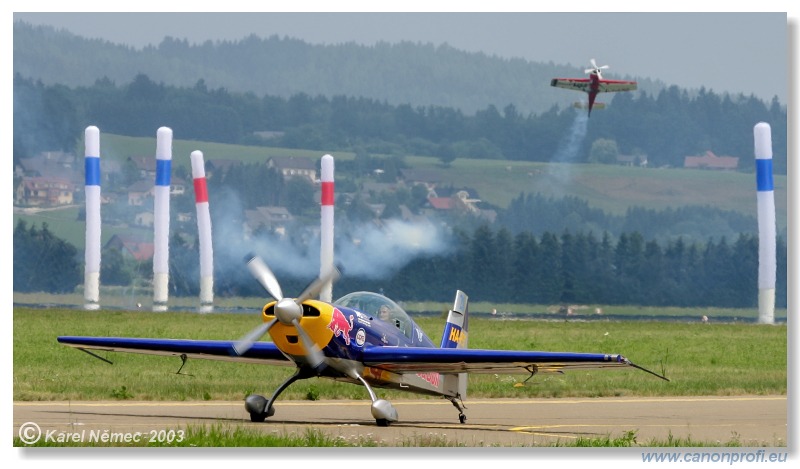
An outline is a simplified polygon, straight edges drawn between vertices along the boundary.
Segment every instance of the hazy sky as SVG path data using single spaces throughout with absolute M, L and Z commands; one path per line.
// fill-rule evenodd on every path
M 787 97 L 789 55 L 797 52 L 789 47 L 790 31 L 787 22 L 787 5 L 781 13 L 613 13 L 609 12 L 589 13 L 456 13 L 57 13 L 14 13 L 13 17 L 34 24 L 49 24 L 83 36 L 141 47 L 158 44 L 166 35 L 199 43 L 209 40 L 238 40 L 250 34 L 266 37 L 274 34 L 292 37 L 319 44 L 394 42 L 407 41 L 449 45 L 463 50 L 585 67 L 595 57 L 599 65 L 609 65 L 606 78 L 625 75 L 660 79 L 666 83 L 691 88 L 703 86 L 713 91 L 752 94 L 769 101 L 776 94 L 785 105 Z

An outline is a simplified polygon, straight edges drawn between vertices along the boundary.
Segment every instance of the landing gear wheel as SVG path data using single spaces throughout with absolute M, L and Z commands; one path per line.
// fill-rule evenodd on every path
M 254 413 L 256 412 L 250 413 L 250 418 L 252 422 L 264 422 L 268 417 L 272 417 L 275 412 L 275 408 L 269 405 L 268 411 L 264 412 Z
M 266 418 L 273 416 L 275 412 L 274 408 L 267 399 L 259 395 L 249 395 L 245 400 L 245 408 L 249 414 L 252 422 L 264 422 Z
M 251 412 L 250 415 L 251 422 L 264 422 L 268 417 L 272 417 L 275 412 L 275 408 L 268 405 L 268 410 L 264 412 Z
M 465 414 L 461 413 L 459 415 L 459 420 L 461 424 L 463 424 L 465 423 L 467 418 Z
M 377 426 L 382 427 L 388 427 L 390 422 L 389 421 L 388 419 L 376 419 L 376 422 Z

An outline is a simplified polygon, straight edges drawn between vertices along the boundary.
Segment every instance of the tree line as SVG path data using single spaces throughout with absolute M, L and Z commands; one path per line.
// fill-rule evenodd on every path
M 415 258 L 390 276 L 378 279 L 345 275 L 335 286 L 335 292 L 366 290 L 381 291 L 398 300 L 449 301 L 457 288 L 466 291 L 474 301 L 538 304 L 587 304 L 753 308 L 757 306 L 758 237 L 743 233 L 730 242 L 727 238 L 691 243 L 681 238 L 665 242 L 648 241 L 638 232 L 623 233 L 616 238 L 607 233 L 580 232 L 544 233 L 539 237 L 525 231 L 514 235 L 504 227 L 494 231 L 486 224 L 469 233 L 456 229 L 452 234 L 453 250 L 441 254 Z M 45 223 L 40 229 L 20 221 L 14 231 L 14 291 L 43 291 L 61 293 L 75 291 L 82 278 L 76 247 L 54 236 Z M 170 241 L 170 291 L 177 296 L 195 296 L 199 294 L 197 248 L 176 235 Z M 265 296 L 262 288 L 250 278 L 243 266 L 231 273 L 223 262 L 215 262 L 215 294 L 219 296 Z M 118 252 L 104 252 L 101 285 L 128 285 L 137 276 L 145 276 L 152 271 L 152 263 L 125 263 Z M 785 308 L 787 303 L 787 247 L 784 238 L 777 238 L 777 261 L 776 307 Z M 285 291 L 300 291 L 309 279 L 288 277 L 281 280 Z
M 757 307 L 758 236 L 742 234 L 731 242 L 724 238 L 703 243 L 690 243 L 681 238 L 666 242 L 647 241 L 637 232 L 624 233 L 615 239 L 607 233 L 600 235 L 588 232 L 554 234 L 547 232 L 537 237 L 526 231 L 515 235 L 502 228 L 494 232 L 487 226 L 481 226 L 470 235 L 460 234 L 460 249 L 450 256 L 415 259 L 392 279 L 387 289 L 396 297 L 419 300 L 434 298 L 446 302 L 456 288 L 464 290 L 476 301 L 546 304 L 623 304 L 647 306 Z M 778 240 L 777 271 L 777 305 L 784 308 L 786 304 L 786 243 L 782 238 Z
M 117 83 L 128 83 L 138 72 L 147 75 L 155 81 L 189 88 L 203 77 L 211 88 L 224 88 L 233 92 L 276 96 L 287 98 L 301 92 L 314 96 L 360 96 L 392 104 L 429 105 L 457 108 L 470 114 L 492 103 L 514 103 L 526 113 L 546 109 L 557 103 L 568 104 L 572 98 L 569 92 L 552 90 L 549 79 L 558 76 L 583 76 L 583 67 L 505 58 L 460 50 L 445 44 L 436 46 L 405 41 L 397 43 L 378 42 L 370 46 L 352 43 L 330 44 L 311 44 L 301 40 L 273 35 L 266 37 L 250 35 L 240 40 L 211 41 L 195 44 L 180 38 L 166 37 L 157 45 L 137 48 L 84 37 L 46 26 L 35 26 L 15 20 L 13 35 L 13 68 L 24 76 L 50 84 L 58 83 L 70 86 L 90 86 L 96 79 L 104 76 Z M 644 77 L 638 79 L 640 89 L 651 91 L 662 88 L 664 84 Z
M 455 107 L 395 105 L 363 97 L 309 95 L 301 92 L 287 98 L 249 93 L 233 93 L 223 88 L 209 89 L 203 80 L 184 88 L 165 85 L 139 73 L 130 84 L 119 86 L 107 78 L 97 80 L 93 86 L 71 88 L 61 85 L 48 86 L 14 74 L 14 158 L 45 150 L 74 150 L 85 125 L 98 125 L 104 132 L 132 136 L 152 136 L 155 129 L 166 123 L 180 131 L 181 138 L 236 144 L 264 145 L 330 151 L 365 151 L 376 154 L 437 156 L 446 163 L 460 157 L 501 159 L 548 162 L 557 158 L 585 111 L 555 106 L 540 114 L 521 114 L 512 103 L 501 108 L 491 105 L 469 116 Z M 755 97 L 719 95 L 703 89 L 694 97 L 674 86 L 653 95 L 645 93 L 616 93 L 611 106 L 591 118 L 570 162 L 588 162 L 592 144 L 598 140 L 614 142 L 620 154 L 644 156 L 650 166 L 682 166 L 684 157 L 711 152 L 740 157 L 740 170 L 753 171 L 753 126 L 760 121 L 771 123 L 775 173 L 786 174 L 787 130 L 786 109 L 775 100 L 768 105 Z M 259 136 L 271 131 L 269 140 Z
M 590 206 L 586 200 L 573 196 L 557 198 L 536 193 L 522 193 L 511 201 L 506 209 L 498 210 L 497 224 L 508 229 L 514 234 L 531 230 L 536 236 L 548 232 L 608 232 L 614 236 L 634 232 L 640 233 L 646 240 L 655 239 L 663 242 L 680 237 L 692 241 L 704 241 L 708 238 L 720 239 L 723 235 L 731 239 L 742 233 L 756 234 L 758 230 L 757 219 L 733 210 L 724 210 L 710 206 L 687 206 L 658 210 L 635 206 L 629 207 L 624 215 L 615 215 Z

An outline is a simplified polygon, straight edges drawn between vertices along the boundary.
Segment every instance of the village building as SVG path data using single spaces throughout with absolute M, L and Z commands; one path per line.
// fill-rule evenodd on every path
M 437 185 L 441 182 L 441 177 L 434 171 L 410 169 L 403 169 L 400 173 L 402 179 L 408 187 L 419 184 L 423 185 L 428 191 L 429 197 L 436 197 L 435 193 Z
M 175 177 L 170 179 L 170 195 L 177 196 L 185 194 L 187 185 L 185 179 Z
M 154 181 L 156 174 L 156 159 L 152 156 L 132 156 L 127 159 L 133 163 L 142 179 Z
M 684 167 L 687 168 L 702 169 L 725 170 L 736 170 L 738 167 L 739 158 L 728 156 L 717 156 L 710 150 L 701 156 L 686 156 L 684 162 Z
M 58 177 L 23 177 L 20 181 L 15 192 L 15 205 L 34 207 L 71 205 L 74 199 L 75 185 L 67 179 Z
M 287 208 L 279 206 L 262 206 L 252 210 L 245 210 L 244 235 L 250 237 L 259 230 L 264 229 L 280 234 L 285 234 L 287 225 L 292 222 L 294 218 Z
M 152 198 L 154 197 L 154 183 L 142 180 L 130 185 L 127 192 L 128 194 L 128 205 L 133 206 L 142 206 Z
M 295 177 L 301 177 L 309 179 L 312 183 L 316 183 L 316 168 L 315 164 L 311 159 L 296 157 L 273 157 L 269 159 L 267 164 L 270 169 L 274 169 L 280 172 L 284 179 L 289 179 Z
M 154 244 L 152 240 L 146 236 L 134 234 L 114 234 L 106 244 L 104 248 L 117 250 L 121 252 L 124 258 L 129 259 L 133 259 L 137 261 L 144 261 L 152 259 L 154 252 Z
M 34 177 L 59 177 L 64 178 L 66 175 L 83 171 L 83 166 L 77 167 L 76 158 L 74 154 L 58 151 L 42 152 L 32 157 L 20 159 L 17 168 L 15 168 L 15 174 L 19 177 L 23 176 Z
M 647 167 L 648 163 L 647 155 L 623 155 L 621 154 L 616 157 L 616 163 L 622 166 L 637 167 Z
M 138 226 L 145 227 L 153 227 L 154 225 L 155 216 L 153 212 L 147 211 L 144 212 L 140 212 L 135 215 L 134 223 Z

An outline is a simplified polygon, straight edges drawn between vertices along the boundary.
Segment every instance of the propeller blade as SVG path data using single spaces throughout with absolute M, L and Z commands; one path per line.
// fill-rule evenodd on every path
M 264 323 L 254 329 L 249 333 L 234 344 L 233 347 L 234 352 L 238 355 L 242 355 L 250 349 L 254 343 L 262 338 L 277 321 L 277 318 L 265 323 Z
M 237 355 L 241 355 L 251 348 L 253 344 L 266 334 L 276 322 L 293 325 L 297 331 L 310 364 L 313 368 L 317 368 L 324 363 L 325 356 L 317 345 L 300 325 L 299 321 L 302 317 L 302 304 L 305 300 L 318 296 L 323 287 L 330 282 L 335 282 L 340 276 L 339 270 L 333 266 L 317 279 L 310 283 L 296 299 L 284 298 L 279 282 L 274 274 L 260 257 L 254 256 L 247 256 L 251 258 L 247 262 L 248 269 L 257 280 L 277 302 L 274 308 L 275 318 L 270 321 L 259 326 L 243 337 L 233 345 L 233 350 Z
M 585 69 L 584 73 L 588 74 L 593 73 L 597 73 L 598 75 L 600 74 L 600 70 L 608 69 L 609 67 L 608 65 L 600 66 L 597 65 L 596 61 L 593 57 L 590 61 L 591 67 L 593 68 Z
M 316 368 L 324 362 L 324 355 L 317 345 L 300 325 L 298 320 L 294 319 L 292 322 L 296 329 L 303 345 L 310 365 L 314 368 Z
M 308 299 L 318 296 L 322 288 L 329 282 L 335 282 L 340 276 L 340 272 L 335 266 L 331 266 L 331 268 L 307 286 L 305 290 L 295 299 L 295 303 L 299 304 Z
M 274 299 L 280 301 L 283 297 L 282 290 L 276 277 L 263 260 L 259 257 L 253 256 L 247 263 L 248 268 L 252 274 Z

